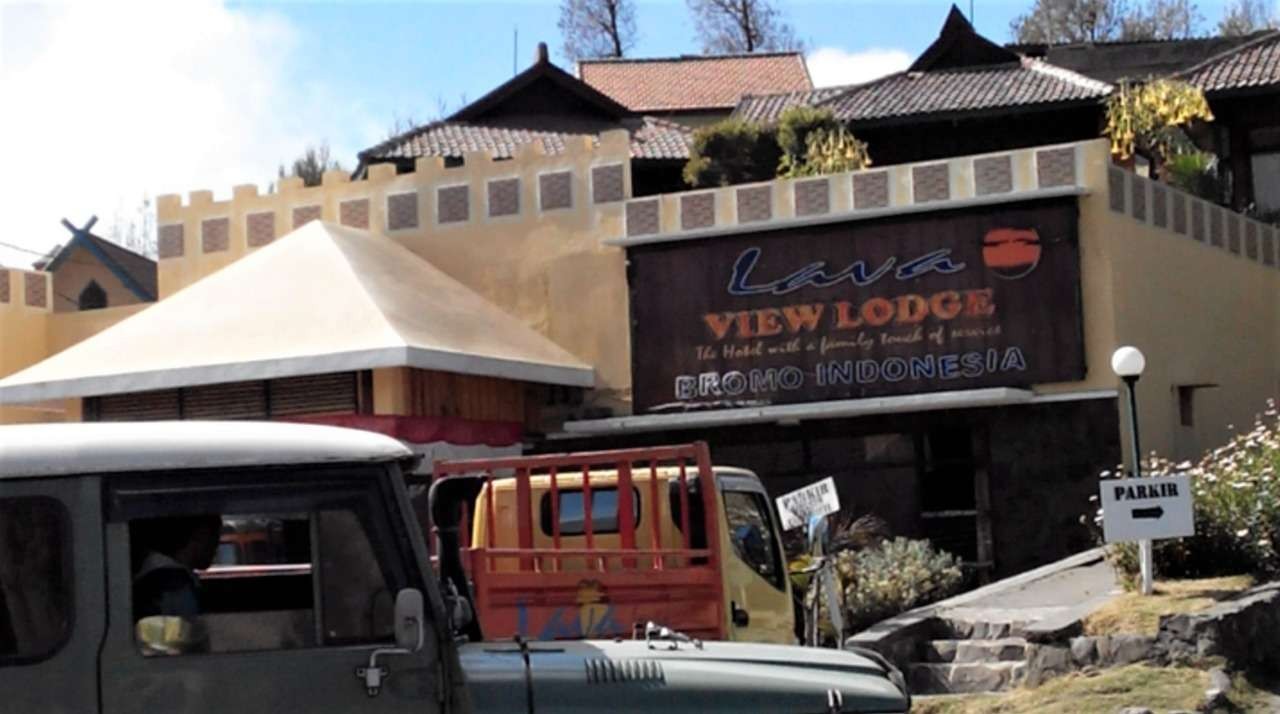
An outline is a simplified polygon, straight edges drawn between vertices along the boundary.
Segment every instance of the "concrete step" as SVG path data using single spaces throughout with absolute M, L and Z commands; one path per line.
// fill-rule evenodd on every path
M 933 640 L 924 644 L 922 656 L 925 663 L 954 663 L 959 664 L 1022 661 L 1026 658 L 1027 641 L 1019 636 L 993 640 L 980 639 L 976 640 Z
M 912 694 L 941 694 L 978 693 L 1004 691 L 1021 683 L 1025 676 L 1026 666 L 1024 662 L 1007 662 L 958 664 L 948 663 L 914 663 L 908 666 L 908 685 Z
M 944 629 L 950 633 L 951 638 L 966 640 L 995 640 L 1024 637 L 1026 629 L 1032 623 L 1024 621 L 976 621 L 945 619 L 942 624 Z

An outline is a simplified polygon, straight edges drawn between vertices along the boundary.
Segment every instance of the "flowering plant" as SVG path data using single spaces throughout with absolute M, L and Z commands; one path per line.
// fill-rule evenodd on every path
M 1256 419 L 1253 428 L 1232 438 L 1227 444 L 1209 452 L 1197 463 L 1186 462 L 1176 463 L 1153 454 L 1143 462 L 1144 473 L 1155 477 L 1186 473 L 1192 477 L 1196 534 L 1191 537 L 1158 541 L 1153 545 L 1157 572 L 1166 577 L 1204 577 L 1241 574 L 1270 577 L 1280 574 L 1280 553 L 1276 546 L 1280 533 L 1280 410 L 1274 400 L 1269 400 L 1265 412 Z M 1115 544 L 1108 549 L 1108 557 L 1127 583 L 1132 583 L 1138 571 L 1137 544 Z M 1101 536 L 1102 510 L 1097 508 L 1093 518 L 1096 535 Z

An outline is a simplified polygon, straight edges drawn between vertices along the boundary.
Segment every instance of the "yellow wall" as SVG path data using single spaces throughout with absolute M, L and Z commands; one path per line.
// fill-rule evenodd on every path
M 51 313 L 50 300 L 43 306 L 27 305 L 25 286 L 28 275 L 34 275 L 44 282 L 46 296 L 52 296 L 49 273 L 17 270 L 0 267 L 6 274 L 9 287 L 7 302 L 0 300 L 0 376 L 8 375 L 43 359 L 48 355 L 47 340 L 47 326 Z M 17 423 L 63 419 L 58 405 L 0 405 L 0 423 Z
M 91 281 L 96 281 L 106 294 L 108 307 L 113 307 L 137 304 L 140 300 L 115 274 L 94 255 L 83 247 L 77 246 L 58 266 L 53 274 L 53 308 L 55 312 L 75 311 L 79 309 L 78 301 L 80 294 Z
M 623 408 L 631 385 L 623 250 L 602 244 L 601 239 L 621 234 L 623 202 L 593 204 L 590 183 L 591 167 L 622 164 L 624 172 L 624 196 L 629 194 L 629 138 L 625 131 L 602 133 L 597 147 L 588 139 L 568 145 L 562 154 L 545 156 L 538 145 L 528 145 L 512 160 L 495 161 L 485 152 L 466 154 L 464 167 L 446 168 L 438 159 L 418 160 L 415 172 L 397 176 L 390 165 L 371 166 L 368 180 L 350 181 L 343 172 L 327 172 L 322 187 L 304 187 L 295 179 L 283 179 L 277 193 L 259 196 L 254 186 L 237 186 L 230 201 L 214 202 L 210 191 L 191 192 L 185 205 L 179 196 L 161 196 L 156 203 L 159 226 L 181 225 L 184 237 L 183 256 L 160 258 L 158 279 L 161 298 L 249 253 L 246 216 L 256 212 L 274 212 L 277 237 L 291 231 L 293 208 L 321 204 L 323 220 L 340 222 L 340 203 L 345 200 L 369 198 L 369 228 L 407 247 L 596 368 L 598 388 L 592 399 Z M 516 216 L 487 218 L 487 181 L 509 177 L 521 178 L 520 211 Z M 436 188 L 459 184 L 470 185 L 470 220 L 440 225 L 436 219 Z M 539 173 L 572 171 L 572 207 L 544 212 L 539 205 Z M 388 230 L 387 195 L 417 191 L 418 229 Z M 204 219 L 230 218 L 229 250 L 204 254 L 200 230 Z M 375 372 L 375 393 L 384 394 L 377 384 L 391 377 Z
M 1102 291 L 1110 294 L 1111 315 L 1089 312 L 1085 320 L 1095 322 L 1096 341 L 1089 355 L 1091 383 L 1120 386 L 1108 367 L 1111 350 L 1127 343 L 1142 349 L 1148 364 L 1138 386 L 1142 449 L 1178 459 L 1191 459 L 1225 442 L 1231 432 L 1249 428 L 1268 398 L 1280 398 L 1280 270 L 1256 260 L 1201 241 L 1174 232 L 1172 217 L 1165 228 L 1156 228 L 1150 215 L 1152 182 L 1125 172 L 1125 212 L 1111 210 L 1105 165 L 1091 172 L 1091 184 L 1101 187 L 1081 201 L 1082 235 L 1102 257 L 1107 272 Z M 1177 386 L 1210 384 L 1217 387 L 1196 390 L 1193 402 L 1194 427 L 1180 425 Z M 1145 192 L 1146 220 L 1132 217 L 1134 190 Z M 1167 208 L 1173 216 L 1172 190 Z M 1192 216 L 1188 197 L 1188 225 Z
M 0 302 L 0 377 L 8 376 L 50 356 L 86 338 L 147 307 L 149 302 L 82 312 L 55 312 L 53 307 L 55 276 L 43 271 L 7 270 L 10 287 L 9 302 Z M 24 405 L 0 404 L 0 424 L 74 420 L 80 420 L 80 399 L 72 399 Z M 44 307 L 26 305 L 25 275 L 35 275 L 45 282 L 46 292 L 49 299 Z

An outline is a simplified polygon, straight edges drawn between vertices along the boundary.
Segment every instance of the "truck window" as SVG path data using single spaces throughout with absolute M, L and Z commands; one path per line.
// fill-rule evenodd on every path
M 616 487 L 593 487 L 591 493 L 592 508 L 591 509 L 593 534 L 617 533 L 619 527 L 618 520 L 618 500 Z M 559 497 L 558 511 L 561 536 L 570 536 L 586 534 L 583 490 L 563 490 L 558 491 Z M 540 519 L 542 532 L 548 536 L 553 535 L 551 502 L 551 493 L 544 493 L 540 502 Z M 640 495 L 638 489 L 632 487 L 633 524 L 638 528 L 641 520 Z
M 57 651 L 69 636 L 72 616 L 70 540 L 70 518 L 64 506 L 56 500 L 45 497 L 0 498 L 0 667 L 27 664 L 46 659 Z
M 763 495 L 755 492 L 725 491 L 723 495 L 727 526 L 735 554 L 765 579 L 779 589 L 785 589 L 782 566 L 771 526 L 768 503 Z

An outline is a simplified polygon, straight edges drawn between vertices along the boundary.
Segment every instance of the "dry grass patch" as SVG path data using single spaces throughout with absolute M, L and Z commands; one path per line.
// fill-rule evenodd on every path
M 1219 602 L 1230 598 L 1251 587 L 1254 580 L 1249 576 L 1227 577 L 1190 580 L 1173 580 L 1155 583 L 1152 596 L 1144 596 L 1137 593 L 1127 593 L 1114 599 L 1087 617 L 1083 623 L 1085 634 L 1091 636 L 1125 634 L 1156 635 L 1161 615 L 1189 614 L 1206 610 Z
M 1176 709 L 1194 711 L 1202 702 L 1209 680 L 1207 673 L 1190 668 L 1131 665 L 1126 667 L 1104 670 L 1090 674 L 1073 674 L 1054 679 L 1034 689 L 1021 689 L 1006 693 L 921 699 L 914 701 L 912 709 L 913 714 L 1071 714 L 1100 713 L 1111 714 L 1129 706 L 1142 706 L 1158 711 Z

